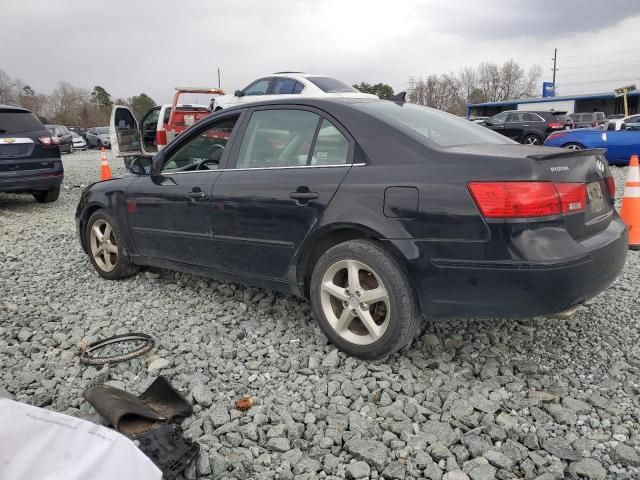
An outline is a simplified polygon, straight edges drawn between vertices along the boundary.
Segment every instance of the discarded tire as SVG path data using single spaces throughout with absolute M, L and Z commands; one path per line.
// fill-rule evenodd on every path
M 150 336 L 142 333 L 131 333 L 118 335 L 92 343 L 83 350 L 80 356 L 81 363 L 92 365 L 101 365 L 113 363 L 117 363 L 135 358 L 149 351 L 153 348 L 154 342 Z M 110 346 L 128 343 L 129 342 L 134 343 L 130 350 L 120 353 L 103 355 L 104 349 Z M 103 353 L 102 357 L 99 353 Z

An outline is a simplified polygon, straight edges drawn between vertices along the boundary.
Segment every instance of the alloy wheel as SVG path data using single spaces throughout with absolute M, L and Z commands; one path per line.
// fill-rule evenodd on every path
M 374 270 L 362 262 L 351 259 L 335 262 L 324 274 L 321 284 L 321 307 L 328 322 L 336 333 L 349 342 L 360 345 L 368 345 L 374 343 L 382 337 L 388 328 L 391 314 L 389 292 Z
M 576 144 L 568 144 L 570 145 L 566 145 L 564 148 L 571 150 L 581 150 L 583 149 L 580 145 Z
M 103 219 L 97 219 L 91 227 L 90 236 L 90 247 L 92 256 L 97 266 L 105 272 L 112 272 L 116 267 L 118 256 L 118 248 L 115 234 L 111 225 Z
M 537 137 L 533 136 L 529 136 L 525 139 L 525 143 L 529 145 L 538 145 L 540 144 L 540 140 Z

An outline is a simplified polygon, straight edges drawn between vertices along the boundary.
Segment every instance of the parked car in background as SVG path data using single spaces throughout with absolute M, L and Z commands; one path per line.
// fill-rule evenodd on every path
M 106 148 L 111 148 L 111 140 L 109 132 L 109 127 L 94 127 L 87 130 L 86 141 L 89 148 L 100 148 L 104 146 Z
M 640 123 L 640 114 L 635 114 L 628 116 L 622 116 L 622 118 L 610 119 L 608 120 L 609 124 L 614 126 L 613 129 L 620 130 L 626 128 L 637 128 Z
M 211 110 L 215 111 L 237 105 L 264 100 L 276 100 L 291 97 L 328 97 L 351 98 L 379 98 L 375 95 L 363 93 L 342 81 L 329 76 L 310 74 L 299 72 L 279 72 L 257 79 L 242 90 L 237 90 L 231 95 L 224 95 L 214 98 L 211 104 Z
M 491 117 L 482 123 L 486 127 L 510 138 L 520 143 L 531 145 L 542 145 L 549 134 L 555 131 L 569 129 L 573 128 L 573 123 L 569 116 L 564 112 L 534 111 L 527 111 L 516 110 L 512 111 L 505 111 Z
M 592 128 L 597 126 L 602 125 L 606 122 L 606 115 L 602 112 L 589 112 L 585 113 L 573 113 L 569 115 L 574 122 L 575 126 L 574 128 Z
M 210 113 L 209 107 L 203 105 L 183 104 L 177 103 L 182 94 L 195 94 L 199 93 L 216 94 L 224 93 L 221 89 L 207 88 L 177 87 L 173 103 L 152 107 L 138 123 L 133 113 L 128 107 L 115 105 L 112 110 L 110 122 L 110 136 L 112 140 L 112 147 L 117 157 L 123 157 L 125 166 L 129 166 L 131 160 L 137 156 L 152 156 L 162 149 L 174 138 Z
M 95 270 L 106 279 L 120 279 L 134 274 L 140 265 L 152 265 L 280 290 L 309 298 L 317 321 L 329 339 L 341 350 L 361 358 L 380 358 L 408 345 L 420 329 L 424 318 L 471 317 L 512 318 L 553 314 L 573 308 L 604 290 L 623 268 L 627 250 L 627 228 L 614 210 L 611 173 L 600 152 L 578 152 L 523 145 L 457 116 L 417 105 L 383 100 L 300 97 L 230 108 L 207 116 L 172 141 L 152 159 L 139 157 L 130 164 L 132 175 L 90 185 L 82 193 L 76 212 L 79 239 Z
M 590 129 L 577 129 L 565 132 L 557 132 L 549 136 L 545 142 L 545 146 L 552 146 L 565 148 L 575 150 L 580 150 L 594 148 L 601 148 L 606 149 L 605 157 L 610 164 L 619 165 L 625 165 L 629 163 L 631 155 L 640 155 L 640 130 L 604 130 L 601 128 L 594 128 Z
M 472 116 L 467 119 L 474 123 L 483 124 L 486 120 L 490 118 L 491 117 L 485 116 Z
M 58 198 L 63 178 L 63 167 L 60 156 L 59 137 L 42 124 L 40 120 L 28 110 L 19 107 L 0 105 L 0 192 L 29 193 L 40 203 L 55 202 Z
M 87 129 L 82 127 L 72 126 L 73 127 L 68 127 L 71 131 L 76 133 L 79 135 L 86 141 L 86 137 Z
M 623 114 L 612 114 L 607 116 L 607 120 L 616 120 L 624 118 L 626 116 Z
M 66 127 L 62 125 L 46 125 L 46 127 L 52 135 L 55 135 L 59 140 L 59 147 L 61 152 L 66 153 L 72 153 L 73 151 L 72 132 Z
M 74 150 L 86 150 L 87 148 L 87 144 L 85 140 L 77 133 L 76 132 L 72 132 L 72 141 Z

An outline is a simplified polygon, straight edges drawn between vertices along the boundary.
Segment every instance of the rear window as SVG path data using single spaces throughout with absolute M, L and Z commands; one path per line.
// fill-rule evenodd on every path
M 597 112 L 596 115 L 597 120 L 605 120 L 605 114 L 602 112 Z
M 355 104 L 354 106 L 384 121 L 409 128 L 434 143 L 442 147 L 451 147 L 476 144 L 511 144 L 515 142 L 502 135 L 484 127 L 451 114 L 438 110 L 412 104 L 384 101 Z
M 330 77 L 306 77 L 306 79 L 315 85 L 323 91 L 327 93 L 343 93 L 358 92 L 358 90 L 343 82 L 337 79 Z
M 107 134 L 109 134 L 109 127 L 97 127 L 95 130 L 98 135 Z
M 570 116 L 564 113 L 552 113 L 553 119 L 553 120 L 561 123 L 565 123 L 571 120 Z
M 45 129 L 44 125 L 30 112 L 26 112 L 4 111 L 0 110 L 0 134 L 12 134 L 37 131 Z

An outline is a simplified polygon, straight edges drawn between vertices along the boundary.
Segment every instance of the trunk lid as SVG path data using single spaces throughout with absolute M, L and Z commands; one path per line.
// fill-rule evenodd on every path
M 607 177 L 611 177 L 609 166 L 604 156 L 605 150 L 601 149 L 575 150 L 557 149 L 544 153 L 528 155 L 528 158 L 535 160 L 543 171 L 543 176 L 555 183 L 584 183 L 586 187 L 586 209 L 573 213 L 563 215 L 565 225 L 570 234 L 578 240 L 592 235 L 608 226 L 613 216 L 614 206 L 609 189 Z

